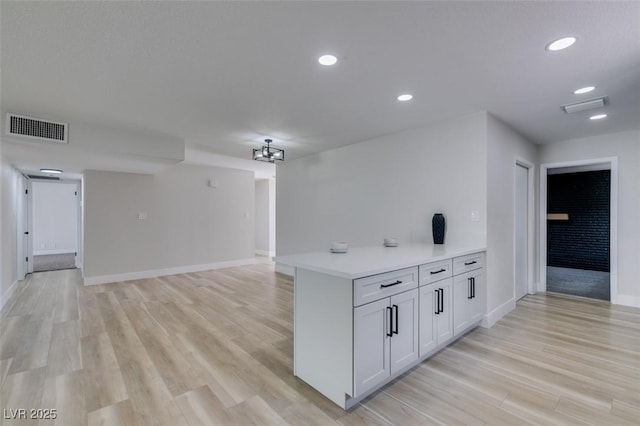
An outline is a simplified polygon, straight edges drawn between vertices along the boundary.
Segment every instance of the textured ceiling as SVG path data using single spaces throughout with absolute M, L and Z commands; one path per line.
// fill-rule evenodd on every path
M 536 144 L 639 128 L 640 124 L 640 2 L 5 2 L 1 2 L 2 110 L 71 122 L 75 120 L 163 133 L 219 154 L 249 158 L 251 150 L 269 136 L 293 158 L 486 109 Z M 559 106 L 601 95 L 609 96 L 608 119 L 589 123 L 588 113 L 566 115 Z M 574 47 L 557 53 L 543 49 L 549 41 L 569 34 L 579 38 Z M 340 59 L 335 67 L 321 67 L 316 58 L 324 53 L 333 53 Z M 598 86 L 590 95 L 574 96 L 571 91 L 586 84 Z M 414 101 L 399 104 L 395 97 L 404 91 L 414 94 Z

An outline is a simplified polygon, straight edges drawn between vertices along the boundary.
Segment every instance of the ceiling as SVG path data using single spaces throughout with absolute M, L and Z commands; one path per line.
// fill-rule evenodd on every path
M 74 123 L 78 121 L 164 134 L 184 141 L 188 147 L 226 156 L 250 159 L 251 151 L 268 136 L 290 159 L 484 110 L 501 119 L 534 143 L 544 143 L 640 128 L 640 2 L 156 2 L 1 2 L 1 110 Z M 566 115 L 559 106 L 604 95 L 609 97 L 606 120 L 588 121 L 589 112 Z M 563 51 L 547 52 L 544 45 L 567 34 L 578 37 L 575 45 Z M 319 66 L 317 58 L 327 52 L 340 59 L 334 67 Z M 29 150 L 9 150 L 16 164 L 29 161 Z M 588 95 L 573 95 L 572 90 L 588 85 L 598 86 Z M 79 170 L 91 163 L 78 154 L 73 167 Z M 402 103 L 395 98 L 406 91 L 415 95 L 413 101 Z M 70 150 L 74 144 L 71 126 Z

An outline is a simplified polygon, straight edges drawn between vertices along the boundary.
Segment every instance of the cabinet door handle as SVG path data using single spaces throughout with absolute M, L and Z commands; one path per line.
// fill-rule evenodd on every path
M 387 337 L 392 337 L 392 330 L 393 326 L 392 321 L 393 320 L 392 315 L 392 308 L 388 306 L 386 308 L 388 316 L 388 330 L 386 334 Z
M 474 261 L 469 262 L 465 262 L 464 264 L 465 266 L 469 266 L 477 263 L 478 262 L 474 260 Z
M 430 271 L 430 274 L 433 275 L 443 272 L 447 271 L 445 270 L 447 269 L 441 269 L 437 271 Z
M 435 292 L 436 293 L 435 300 L 435 306 L 436 304 L 435 313 L 436 315 L 440 313 L 440 289 L 436 289 Z
M 475 277 L 473 277 L 471 278 L 472 290 L 472 298 L 475 298 Z
M 440 289 L 439 299 L 440 303 L 440 313 L 444 312 L 444 296 L 443 298 L 444 293 L 444 289 Z
M 380 288 L 385 288 L 394 286 L 400 284 L 402 284 L 402 282 L 401 280 L 397 280 L 396 282 L 388 284 L 382 284 L 381 283 Z
M 468 299 L 472 299 L 472 279 L 474 279 L 470 277 L 469 279 L 468 277 Z
M 393 305 L 393 307 L 395 311 L 395 329 L 393 332 L 393 334 L 398 334 L 398 305 Z

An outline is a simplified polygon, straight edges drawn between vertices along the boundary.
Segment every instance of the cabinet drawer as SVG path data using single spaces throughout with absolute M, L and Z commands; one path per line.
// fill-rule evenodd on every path
M 420 286 L 424 285 L 447 278 L 452 276 L 452 259 L 447 259 L 447 260 L 425 264 L 419 266 L 419 282 Z
M 414 288 L 418 287 L 418 267 L 404 269 L 354 280 L 354 306 L 358 306 Z
M 480 252 L 469 255 L 453 258 L 453 274 L 457 275 L 483 267 L 484 259 L 483 252 Z

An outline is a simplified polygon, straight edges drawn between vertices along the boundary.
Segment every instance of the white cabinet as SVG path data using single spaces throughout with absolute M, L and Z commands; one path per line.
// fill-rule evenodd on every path
M 390 376 L 390 359 L 389 346 L 390 340 L 389 335 L 391 331 L 389 323 L 390 318 L 389 311 L 389 299 L 387 298 L 354 308 L 354 363 L 355 369 L 354 374 L 355 394 L 357 395 L 373 387 Z
M 453 317 L 454 335 L 458 335 L 482 319 L 484 312 L 484 282 L 482 269 L 477 269 L 454 277 L 453 281 Z
M 438 347 L 444 344 L 453 337 L 452 292 L 453 281 L 450 277 L 419 288 L 419 333 L 420 357 L 424 357 L 433 352 Z
M 418 290 L 414 289 L 391 297 L 391 309 L 390 313 L 393 317 L 391 323 L 393 325 L 390 349 L 391 374 L 393 375 L 397 372 L 410 365 L 419 358 L 418 336 L 418 305 L 419 301 Z
M 459 249 L 454 246 L 433 246 L 429 245 L 390 249 L 381 247 L 356 248 L 345 254 L 335 255 L 323 253 L 301 255 L 290 263 L 295 267 L 294 292 L 294 374 L 305 381 L 342 408 L 349 409 L 375 391 L 448 344 L 454 339 L 480 322 L 484 313 L 485 287 L 483 271 L 484 250 Z
M 356 397 L 369 390 L 404 368 L 413 364 L 418 358 L 419 353 L 418 344 L 418 290 L 414 289 L 354 308 L 354 392 Z

